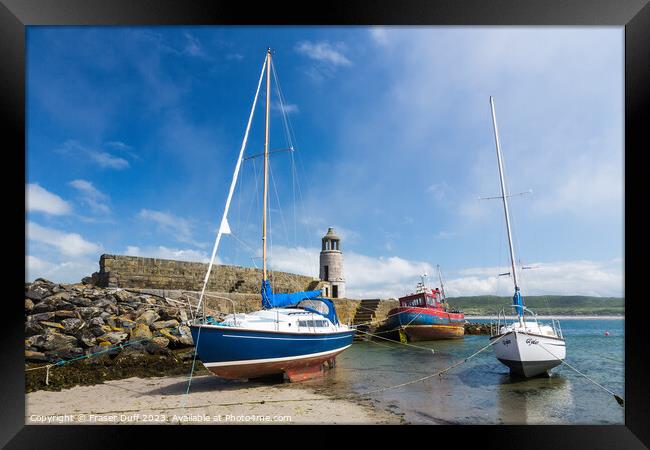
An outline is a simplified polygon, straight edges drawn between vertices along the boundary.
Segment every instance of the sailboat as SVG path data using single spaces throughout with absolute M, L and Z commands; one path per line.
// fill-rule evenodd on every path
M 511 373 L 527 377 L 548 374 L 550 369 L 562 363 L 566 355 L 565 343 L 559 321 L 553 319 L 550 324 L 543 324 L 538 321 L 534 312 L 525 307 L 524 300 L 518 282 L 508 205 L 508 196 L 504 180 L 502 159 L 493 96 L 490 100 L 502 197 L 509 248 L 512 278 L 514 286 L 513 304 L 516 314 L 516 320 L 508 323 L 503 309 L 492 327 L 490 340 L 496 356 L 500 362 L 510 368 Z
M 274 293 L 268 274 L 267 263 L 267 216 L 270 92 L 272 53 L 268 48 L 259 79 L 255 96 L 220 225 L 197 306 L 197 318 L 189 323 L 198 358 L 208 370 L 219 377 L 231 379 L 254 378 L 282 374 L 291 381 L 300 381 L 321 375 L 326 364 L 333 367 L 336 356 L 352 344 L 355 328 L 339 323 L 333 302 L 320 296 L 321 290 L 286 293 Z M 206 287 L 222 235 L 230 233 L 227 217 L 231 200 L 237 180 L 259 92 L 266 71 L 266 118 L 265 122 L 262 233 L 262 252 L 261 309 L 250 313 L 231 313 L 220 322 L 206 315 L 204 299 Z M 204 308 L 203 314 L 198 314 L 202 304 Z

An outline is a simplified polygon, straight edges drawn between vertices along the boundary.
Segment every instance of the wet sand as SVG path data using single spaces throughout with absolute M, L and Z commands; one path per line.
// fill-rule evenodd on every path
M 186 377 L 134 378 L 114 380 L 91 386 L 79 386 L 57 392 L 49 391 L 36 391 L 26 395 L 26 424 L 266 424 L 376 424 L 401 423 L 399 416 L 365 405 L 343 400 L 334 400 L 324 395 L 315 393 L 313 389 L 299 384 L 271 382 L 245 382 L 222 380 L 210 375 L 193 377 L 189 396 L 185 394 L 188 386 Z

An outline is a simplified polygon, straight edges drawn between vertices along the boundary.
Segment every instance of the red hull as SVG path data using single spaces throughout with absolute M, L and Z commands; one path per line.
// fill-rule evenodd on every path
M 335 357 L 345 349 L 340 350 L 329 354 L 319 356 L 301 359 L 243 364 L 235 364 L 227 366 L 210 366 L 206 368 L 215 375 L 227 379 L 242 379 L 255 378 L 283 374 L 290 382 L 302 381 L 322 376 L 326 365 L 330 368 L 335 366 Z
M 451 339 L 462 338 L 464 335 L 464 325 L 459 326 L 455 325 L 410 325 L 404 329 L 404 331 L 408 337 L 409 341 L 424 341 L 442 339 Z

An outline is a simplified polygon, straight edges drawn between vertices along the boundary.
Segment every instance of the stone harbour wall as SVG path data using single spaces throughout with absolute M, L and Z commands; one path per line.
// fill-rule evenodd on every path
M 84 281 L 100 287 L 140 288 L 176 290 L 177 289 L 197 291 L 202 288 L 208 264 L 142 257 L 103 254 L 100 258 L 100 270 Z M 214 265 L 207 286 L 208 291 L 235 293 L 259 293 L 263 271 L 258 269 L 227 265 Z M 271 272 L 269 276 L 275 292 L 288 292 L 317 289 L 319 285 L 319 280 L 311 277 L 281 272 Z

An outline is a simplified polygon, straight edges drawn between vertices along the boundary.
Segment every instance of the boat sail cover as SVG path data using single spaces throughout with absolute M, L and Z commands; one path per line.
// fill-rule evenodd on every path
M 261 289 L 262 301 L 262 306 L 266 309 L 282 307 L 293 306 L 306 299 L 312 299 L 321 295 L 321 290 L 296 292 L 294 293 L 273 293 L 269 280 L 263 280 Z
M 517 313 L 518 316 L 523 316 L 523 309 L 524 305 L 523 298 L 518 288 L 517 288 L 513 297 L 513 304 Z

